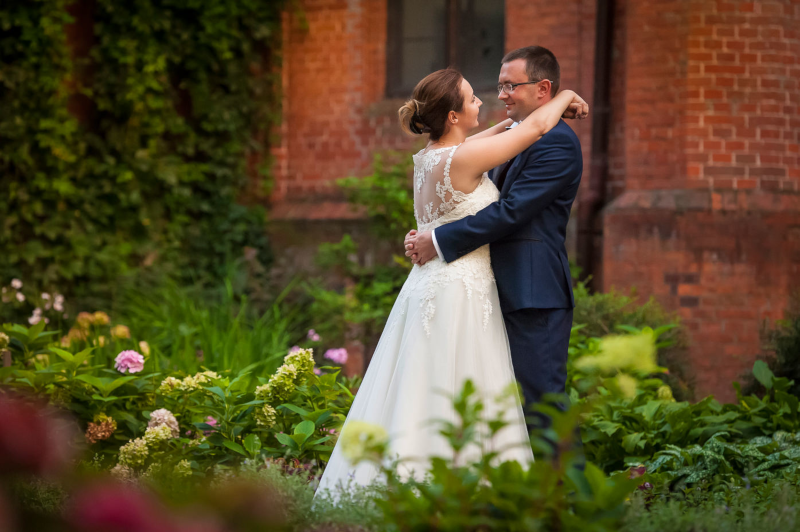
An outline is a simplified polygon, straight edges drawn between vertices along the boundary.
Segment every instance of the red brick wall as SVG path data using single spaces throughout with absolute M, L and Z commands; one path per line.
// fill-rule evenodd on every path
M 734 397 L 729 383 L 748 370 L 761 349 L 758 332 L 764 321 L 781 317 L 791 293 L 800 286 L 800 197 L 798 193 L 798 123 L 800 35 L 800 0 L 767 3 L 696 1 L 625 2 L 624 37 L 624 87 L 614 96 L 625 108 L 615 112 L 611 151 L 615 156 L 613 184 L 617 187 L 624 183 L 624 193 L 604 210 L 604 287 L 637 287 L 642 296 L 654 295 L 667 306 L 678 311 L 692 334 L 691 359 L 696 374 L 698 395 L 713 393 L 726 400 Z
M 696 373 L 699 395 L 711 392 L 730 400 L 730 382 L 749 368 L 760 349 L 758 331 L 764 319 L 780 318 L 799 277 L 800 251 L 799 156 L 800 0 L 750 2 L 706 0 L 617 0 L 613 41 L 608 192 L 614 201 L 605 208 L 603 219 L 603 268 L 597 275 L 606 289 L 636 287 L 643 297 L 653 295 L 680 314 L 692 334 L 691 360 Z M 334 178 L 368 173 L 373 152 L 386 149 L 413 150 L 415 141 L 400 134 L 395 116 L 402 99 L 385 99 L 386 57 L 386 0 L 302 0 L 307 27 L 291 14 L 285 20 L 283 81 L 285 98 L 281 143 L 272 151 L 276 158 L 272 213 L 275 220 L 333 220 L 352 216 L 332 185 Z M 592 104 L 595 30 L 594 0 L 506 0 L 506 49 L 538 43 L 553 50 L 562 65 L 562 87 L 576 89 Z M 583 144 L 585 166 L 583 191 L 589 182 L 591 121 L 573 124 Z M 486 95 L 483 120 L 495 119 L 502 113 L 493 95 Z
M 284 96 L 283 123 L 278 133 L 281 142 L 273 148 L 275 184 L 272 197 L 272 218 L 277 219 L 342 219 L 352 215 L 332 184 L 336 178 L 368 173 L 374 152 L 389 149 L 412 151 L 419 141 L 405 136 L 399 130 L 395 113 L 404 99 L 386 98 L 386 38 L 387 12 L 385 0 L 303 0 L 300 6 L 306 21 L 294 14 L 285 15 L 282 71 Z M 575 89 L 591 102 L 593 84 L 594 4 L 593 0 L 571 0 L 557 5 L 546 1 L 507 0 L 506 50 L 531 44 L 541 44 L 554 50 L 562 66 L 562 86 Z M 505 118 L 495 94 L 485 94 L 481 117 L 483 124 Z M 589 157 L 590 122 L 574 124 L 583 142 L 587 173 Z
M 593 105 L 594 75 L 595 18 L 596 0 L 566 0 L 559 2 L 548 0 L 506 0 L 506 51 L 530 45 L 539 45 L 550 49 L 557 57 L 561 70 L 561 88 L 575 90 L 592 106 Z M 586 190 L 590 178 L 591 154 L 591 132 L 592 124 L 591 115 L 586 121 L 567 121 L 580 138 L 584 165 L 583 184 L 580 190 Z M 573 213 L 577 212 L 581 192 L 573 209 Z

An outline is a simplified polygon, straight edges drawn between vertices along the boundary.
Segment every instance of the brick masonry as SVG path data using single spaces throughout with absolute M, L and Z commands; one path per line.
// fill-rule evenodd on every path
M 604 210 L 604 240 L 603 283 L 606 288 L 636 286 L 643 297 L 652 295 L 680 314 L 692 337 L 690 356 L 697 380 L 697 394 L 715 393 L 720 399 L 733 399 L 730 383 L 747 371 L 760 350 L 760 327 L 782 317 L 790 296 L 800 288 L 800 209 L 799 180 L 800 102 L 800 2 L 678 1 L 626 2 L 615 29 L 616 72 L 609 189 L 614 201 Z
M 800 205 L 797 198 L 800 179 L 800 88 L 800 0 L 750 2 L 706 0 L 617 0 L 613 38 L 608 196 L 612 201 L 603 212 L 603 270 L 595 273 L 605 289 L 635 287 L 644 298 L 652 295 L 681 315 L 692 335 L 690 358 L 697 377 L 697 394 L 714 393 L 723 400 L 732 398 L 730 383 L 749 367 L 760 348 L 758 332 L 764 321 L 781 318 L 800 271 Z M 271 200 L 276 242 L 285 252 L 303 243 L 282 236 L 288 224 L 303 224 L 302 241 L 314 240 L 309 223 L 353 219 L 332 182 L 339 177 L 368 174 L 373 152 L 390 149 L 414 151 L 420 143 L 400 133 L 395 114 L 403 99 L 386 98 L 386 0 L 304 0 L 299 3 L 306 18 L 285 14 L 282 79 L 284 91 L 283 125 L 273 149 L 275 184 Z M 590 102 L 594 85 L 595 1 L 507 0 L 506 5 L 506 50 L 537 43 L 554 50 L 562 66 L 562 87 L 574 88 Z M 572 124 L 582 141 L 585 162 L 584 183 L 591 180 L 591 121 Z M 494 94 L 484 95 L 484 123 L 503 117 Z M 335 238 L 327 226 L 323 239 Z

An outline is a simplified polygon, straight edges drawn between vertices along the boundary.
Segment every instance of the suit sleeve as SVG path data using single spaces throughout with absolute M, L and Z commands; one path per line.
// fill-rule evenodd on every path
M 451 262 L 486 244 L 493 242 L 513 232 L 528 223 L 534 216 L 558 197 L 564 188 L 571 180 L 573 170 L 574 148 L 565 137 L 555 137 L 546 144 L 536 146 L 536 150 L 531 151 L 519 175 L 512 184 L 507 196 L 481 210 L 475 214 L 436 228 L 437 242 L 446 262 Z M 543 144 L 545 139 L 538 141 Z

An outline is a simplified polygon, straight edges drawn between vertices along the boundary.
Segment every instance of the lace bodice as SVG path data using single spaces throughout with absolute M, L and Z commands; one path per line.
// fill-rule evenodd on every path
M 466 193 L 454 189 L 450 177 L 450 168 L 453 156 L 458 146 L 417 153 L 414 157 L 414 183 L 415 215 L 419 232 L 427 231 L 476 213 L 499 199 L 499 191 L 484 172 L 479 184 L 472 192 Z M 431 335 L 430 323 L 436 311 L 436 295 L 445 287 L 458 283 L 469 301 L 477 296 L 483 315 L 483 324 L 486 328 L 493 310 L 489 295 L 494 286 L 494 280 L 490 259 L 489 246 L 485 245 L 451 263 L 445 263 L 437 257 L 422 266 L 415 266 L 399 295 L 398 302 L 403 303 L 412 297 L 420 299 L 422 324 L 426 334 Z
M 450 176 L 450 172 L 453 156 L 460 145 L 419 152 L 413 156 L 414 164 L 414 211 L 419 231 L 429 230 L 445 223 L 451 222 L 477 212 L 499 198 L 499 192 L 485 173 L 477 188 L 468 194 L 454 189 Z

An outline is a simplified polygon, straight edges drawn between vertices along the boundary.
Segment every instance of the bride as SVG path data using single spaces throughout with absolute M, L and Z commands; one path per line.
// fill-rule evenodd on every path
M 437 258 L 412 269 L 396 301 L 342 430 L 354 419 L 381 426 L 389 434 L 388 458 L 402 460 L 398 473 L 403 478 L 423 479 L 430 456 L 446 456 L 452 452 L 447 441 L 439 434 L 433 420 L 456 421 L 451 398 L 460 391 L 466 379 L 472 379 L 489 419 L 496 413 L 494 400 L 515 381 L 510 352 L 487 245 L 448 264 Z M 486 173 L 517 155 L 557 125 L 561 117 L 583 117 L 589 111 L 584 101 L 573 92 L 566 89 L 507 132 L 510 119 L 468 138 L 468 133 L 478 125 L 479 107 L 483 104 L 460 73 L 450 68 L 432 73 L 418 83 L 410 100 L 398 110 L 402 129 L 411 134 L 429 134 L 429 144 L 414 156 L 414 213 L 420 233 L 473 214 L 499 199 L 499 192 Z M 480 443 L 499 451 L 499 460 L 516 460 L 524 465 L 534 461 L 519 396 L 512 407 L 504 412 L 507 424 L 492 441 Z M 379 467 L 371 462 L 350 463 L 337 442 L 320 482 L 317 493 L 342 487 L 351 481 L 365 486 L 378 479 Z

